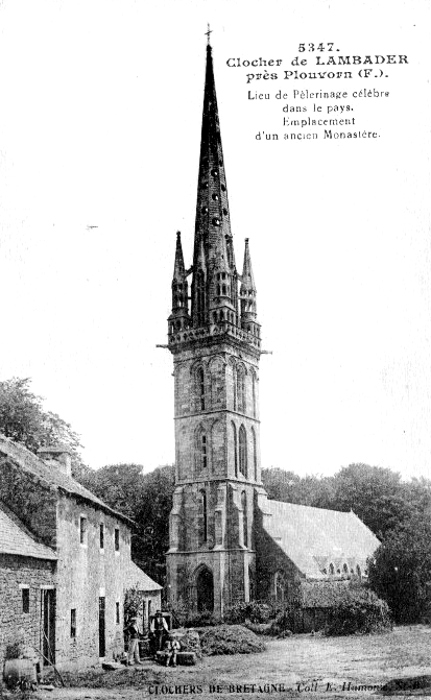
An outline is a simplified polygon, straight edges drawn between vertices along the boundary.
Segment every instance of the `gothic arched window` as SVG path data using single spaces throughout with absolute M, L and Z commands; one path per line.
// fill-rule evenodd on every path
M 335 568 L 333 564 L 334 563 L 330 563 L 329 568 L 329 573 L 332 577 L 335 573 Z
M 248 531 L 247 508 L 247 501 L 246 492 L 242 490 L 241 497 L 241 505 L 243 513 L 243 543 L 245 547 L 248 547 Z
M 246 398 L 245 375 L 245 370 L 243 366 L 239 365 L 237 369 L 237 410 L 241 412 L 245 413 L 246 409 Z
M 244 425 L 241 425 L 239 431 L 239 470 L 241 474 L 247 478 L 247 440 L 246 431 Z
M 232 426 L 233 444 L 233 451 L 234 469 L 235 477 L 239 476 L 238 475 L 238 453 L 237 436 L 237 432 L 235 424 L 232 421 L 231 426 Z
M 252 426 L 251 430 L 252 438 L 253 460 L 253 464 L 254 480 L 256 481 L 258 480 L 257 467 L 257 445 L 256 434 L 254 429 Z
M 205 410 L 206 406 L 205 397 L 205 379 L 203 367 L 199 367 L 196 372 L 196 390 L 198 399 L 197 404 L 198 402 L 198 410 Z
M 257 408 L 256 387 L 256 381 L 257 381 L 255 372 L 254 371 L 251 373 L 252 389 L 252 412 L 254 417 L 256 417 L 257 413 Z
M 237 410 L 238 405 L 237 394 L 237 368 L 233 363 L 232 366 L 232 374 L 233 384 L 232 382 L 233 390 L 233 410 Z
M 196 464 L 198 472 L 207 468 L 208 466 L 208 438 L 206 432 L 202 426 L 196 431 Z
M 283 571 L 276 571 L 274 579 L 274 587 L 275 597 L 277 602 L 283 602 L 287 596 L 287 587 L 286 582 L 285 575 Z
M 202 489 L 199 493 L 199 500 L 200 498 L 199 507 L 199 518 L 200 522 L 199 533 L 199 537 L 200 545 L 207 541 L 208 537 L 208 525 L 207 502 L 207 496 L 206 491 Z

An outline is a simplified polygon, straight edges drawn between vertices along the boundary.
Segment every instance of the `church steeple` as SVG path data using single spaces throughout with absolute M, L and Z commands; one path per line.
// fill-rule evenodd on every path
M 212 48 L 208 43 L 201 138 L 201 143 L 196 211 L 192 293 L 192 326 L 197 327 L 222 319 L 237 325 L 238 286 L 232 238 L 225 169 L 222 147 L 212 57 Z
M 193 260 L 192 266 L 187 270 L 184 265 L 181 243 L 178 238 L 172 289 L 173 299 L 172 312 L 169 318 L 169 346 L 172 352 L 179 352 L 185 343 L 203 342 L 204 338 L 219 338 L 228 336 L 232 342 L 246 344 L 258 356 L 260 352 L 260 327 L 256 320 L 256 295 L 249 256 L 246 249 L 245 281 L 241 287 L 241 296 L 248 295 L 248 302 L 240 300 L 239 283 L 241 279 L 236 266 L 220 127 L 213 66 L 212 49 L 208 41 L 206 49 L 206 66 L 196 207 Z M 187 278 L 191 274 L 191 293 L 188 299 Z M 189 298 L 191 303 L 189 312 L 188 302 Z
M 169 598 L 174 608 L 178 604 L 194 612 L 209 610 L 221 618 L 225 610 L 241 600 L 247 601 L 254 597 L 256 574 L 256 556 L 253 537 L 255 530 L 254 508 L 255 497 L 262 493 L 259 441 L 260 429 L 258 394 L 260 347 L 260 328 L 256 318 L 256 291 L 247 241 L 242 278 L 236 268 L 213 69 L 212 50 L 208 44 L 207 51 L 194 241 L 193 263 L 189 269 L 185 268 L 179 233 L 177 241 L 172 289 L 172 312 L 169 318 L 168 346 L 174 361 L 175 446 L 175 489 L 170 520 L 170 548 L 167 554 Z M 187 304 L 187 278 L 192 275 L 190 316 Z

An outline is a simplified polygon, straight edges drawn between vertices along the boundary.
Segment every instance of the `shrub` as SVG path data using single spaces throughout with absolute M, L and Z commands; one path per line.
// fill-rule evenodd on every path
M 386 632 L 392 629 L 392 625 L 388 605 L 373 592 L 364 588 L 346 588 L 334 604 L 330 620 L 324 631 L 327 636 Z
M 187 628 L 203 627 L 214 626 L 220 624 L 220 620 L 216 617 L 211 612 L 207 611 L 203 611 L 203 612 L 186 616 L 183 620 L 183 626 Z
M 248 621 L 252 623 L 267 623 L 269 619 L 273 616 L 273 607 L 267 603 L 258 601 L 251 601 L 249 602 L 240 602 L 233 605 L 227 612 L 225 616 L 225 620 L 227 624 L 239 624 Z
M 208 656 L 215 655 L 246 654 L 260 652 L 265 649 L 265 644 L 250 630 L 238 625 L 222 625 L 204 631 L 201 636 L 201 645 L 203 654 Z
M 245 622 L 244 625 L 245 627 L 253 632 L 258 635 L 266 635 L 270 636 L 273 635 L 273 628 L 271 623 L 261 623 Z

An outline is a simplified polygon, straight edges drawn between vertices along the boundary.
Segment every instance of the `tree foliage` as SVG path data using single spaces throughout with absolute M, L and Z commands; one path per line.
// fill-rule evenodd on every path
M 397 622 L 410 622 L 431 621 L 431 508 L 421 513 L 415 512 L 409 519 L 402 522 L 390 532 L 377 551 L 375 556 L 375 560 L 371 563 L 369 576 L 370 584 L 377 593 L 387 601 Z
M 165 554 L 169 547 L 169 516 L 172 505 L 172 495 L 174 487 L 174 467 L 169 464 L 144 475 L 142 465 L 130 464 L 118 464 L 106 466 L 96 471 L 87 474 L 82 483 L 113 508 L 129 516 L 136 524 L 136 529 L 132 536 L 132 553 L 134 560 L 141 564 L 147 574 L 163 585 L 166 577 Z
M 392 627 L 389 608 L 386 602 L 382 600 L 372 591 L 361 586 L 346 587 L 339 596 L 331 612 L 330 620 L 325 630 L 325 634 L 329 636 L 340 635 L 380 633 L 390 631 Z
M 75 477 L 81 477 L 87 468 L 83 462 L 80 453 L 81 446 L 79 437 L 72 429 L 70 425 L 57 414 L 44 409 L 42 397 L 35 395 L 31 390 L 31 378 L 14 378 L 0 382 L 0 432 L 9 438 L 24 445 L 35 453 L 39 448 L 60 444 L 68 448 L 72 458 L 72 472 Z
M 410 482 L 403 482 L 399 474 L 389 469 L 359 463 L 349 465 L 330 477 L 309 476 L 301 477 L 293 473 L 278 469 L 262 470 L 262 480 L 270 498 L 299 504 L 345 511 L 353 510 L 361 519 L 381 540 L 402 522 L 408 519 L 413 512 L 421 513 L 427 507 L 431 507 L 431 482 L 425 479 L 415 479 Z

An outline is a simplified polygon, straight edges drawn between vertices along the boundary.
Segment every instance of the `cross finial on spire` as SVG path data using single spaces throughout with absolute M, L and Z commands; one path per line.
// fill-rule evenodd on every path
M 211 34 L 213 30 L 210 30 L 210 25 L 208 22 L 207 27 L 207 32 L 205 32 L 205 34 L 207 37 L 207 44 L 210 45 L 210 34 Z

